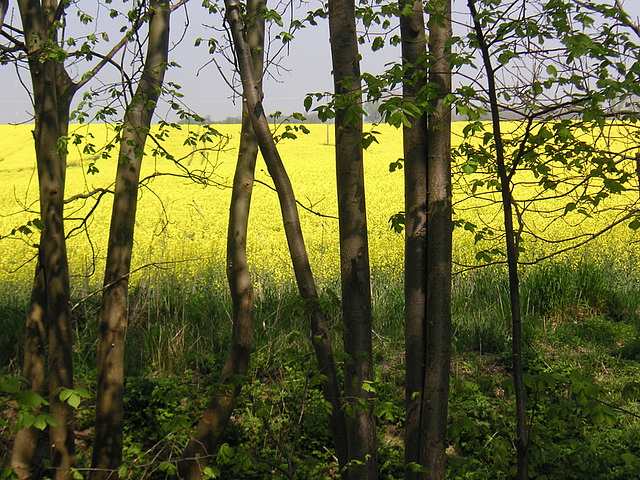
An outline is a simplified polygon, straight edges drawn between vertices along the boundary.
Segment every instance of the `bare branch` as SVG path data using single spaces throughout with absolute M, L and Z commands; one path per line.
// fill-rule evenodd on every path
M 624 8 L 620 0 L 615 0 L 615 2 L 616 6 L 625 17 L 628 22 L 627 26 L 633 30 L 636 35 L 640 38 L 640 25 L 632 21 L 630 17 Z
M 81 199 L 86 199 L 92 197 L 97 194 L 99 193 L 104 194 L 109 193 L 113 193 L 112 191 L 107 189 L 101 188 L 96 188 L 90 192 L 79 194 L 74 195 L 64 200 L 64 203 L 67 204 L 73 202 L 74 200 Z

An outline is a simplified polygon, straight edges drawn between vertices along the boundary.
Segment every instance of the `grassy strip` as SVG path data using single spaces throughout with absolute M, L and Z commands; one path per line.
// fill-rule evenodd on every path
M 635 417 L 614 407 L 640 414 L 633 392 L 623 395 L 624 387 L 640 375 L 639 280 L 632 270 L 585 259 L 578 261 L 566 258 L 561 262 L 549 263 L 527 271 L 524 280 L 527 387 L 532 409 L 534 446 L 532 465 L 539 478 L 558 479 L 584 478 L 605 479 L 629 478 L 640 468 L 640 427 Z M 125 478 L 158 478 L 173 466 L 158 461 L 179 453 L 220 369 L 230 332 L 229 302 L 220 270 L 210 269 L 190 278 L 176 267 L 172 270 L 155 270 L 139 279 L 131 293 L 132 323 L 128 334 L 127 435 Z M 331 468 L 331 444 L 325 420 L 326 406 L 318 392 L 304 311 L 292 285 L 257 275 L 256 345 L 251 376 L 218 458 L 221 478 L 329 478 L 337 473 Z M 509 336 L 504 275 L 498 270 L 482 270 L 457 277 L 454 286 L 454 344 L 456 353 L 453 364 L 450 429 L 450 478 L 508 478 L 514 469 L 512 411 L 509 377 Z M 377 396 L 383 478 L 400 478 L 402 470 L 403 379 L 401 282 L 384 271 L 374 277 Z M 98 301 L 93 297 L 76 310 L 76 361 L 79 383 L 92 389 L 95 370 L 95 329 Z M 4 332 L 20 331 L 27 294 L 11 295 L 2 292 L 4 318 L 14 326 Z M 332 317 L 337 343 L 340 335 L 339 306 L 335 286 L 325 285 L 322 298 Z M 2 335 L 2 351 L 8 364 L 14 365 L 18 336 Z M 92 415 L 89 407 L 80 407 L 80 438 L 90 438 Z

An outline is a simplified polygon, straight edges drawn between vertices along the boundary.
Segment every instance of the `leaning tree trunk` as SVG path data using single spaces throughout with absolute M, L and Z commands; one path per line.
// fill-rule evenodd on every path
M 202 477 L 202 471 L 215 451 L 220 437 L 227 425 L 241 389 L 244 378 L 248 371 L 254 331 L 254 294 L 247 261 L 246 244 L 250 206 L 258 148 L 256 137 L 251 122 L 246 102 L 243 102 L 242 125 L 239 152 L 233 184 L 229 220 L 227 242 L 227 274 L 233 307 L 233 328 L 230 348 L 221 374 L 220 387 L 211 398 L 206 411 L 198 426 L 195 438 L 190 441 L 178 465 L 179 477 L 188 480 L 194 480 Z M 264 29 L 265 21 L 260 11 L 265 8 L 266 0 L 249 0 L 247 7 L 248 26 L 246 31 L 248 48 L 250 48 L 252 68 L 257 78 L 261 78 L 263 66 Z
M 330 425 L 340 467 L 345 467 L 347 459 L 347 434 L 338 378 L 329 338 L 329 327 L 325 316 L 318 302 L 318 295 L 302 234 L 294 193 L 288 176 L 272 136 L 262 105 L 262 93 L 257 79 L 251 65 L 251 50 L 244 35 L 245 26 L 242 17 L 240 3 L 236 0 L 225 0 L 227 18 L 231 31 L 243 87 L 243 100 L 246 104 L 261 152 L 276 188 L 280 204 L 286 236 L 300 295 L 307 301 L 310 308 L 310 319 L 311 333 L 319 369 L 326 378 L 322 385 L 324 398 L 332 405 Z
M 91 480 L 117 478 L 117 471 L 122 459 L 123 423 L 124 343 L 127 324 L 127 291 L 131 260 L 140 171 L 146 138 L 148 134 L 152 116 L 162 85 L 167 64 L 169 41 L 169 6 L 165 1 L 151 0 L 147 52 L 143 72 L 135 93 L 126 110 L 122 127 L 117 171 L 104 282 L 106 287 L 102 300 L 98 336 L 98 376 L 95 438 L 93 448 Z
M 405 397 L 406 415 L 404 441 L 405 449 L 405 480 L 416 480 L 424 476 L 410 466 L 420 463 L 421 420 L 422 398 L 425 376 L 425 325 L 427 280 L 426 271 L 426 211 L 427 189 L 427 115 L 425 111 L 421 116 L 410 119 L 412 125 L 403 127 L 404 176 L 405 188 L 405 283 L 404 287 L 405 313 Z M 415 1 L 410 14 L 400 15 L 402 61 L 404 70 L 403 95 L 405 100 L 417 102 L 424 93 L 426 82 L 426 43 L 423 4 L 419 1 Z M 412 3 L 406 2 L 402 5 L 406 8 Z
M 353 0 L 329 0 L 328 4 L 330 37 L 335 95 L 340 105 L 336 110 L 335 124 L 336 138 L 336 160 L 343 318 L 345 326 L 344 339 L 345 351 L 349 358 L 345 366 L 345 397 L 347 401 L 347 426 L 349 461 L 356 461 L 360 464 L 349 469 L 349 479 L 377 479 L 377 451 L 376 424 L 372 409 L 372 396 L 366 384 L 373 381 L 372 344 L 371 289 L 365 200 L 362 141 L 362 116 L 359 112 L 361 102 L 359 58 L 355 21 L 355 6 Z
M 451 280 L 452 236 L 451 135 L 451 107 L 445 104 L 445 96 L 451 92 L 451 68 L 449 43 L 452 35 L 451 20 L 451 0 L 430 0 L 429 45 L 430 68 L 428 81 L 437 88 L 435 98 L 431 101 L 427 137 L 427 188 L 428 192 L 427 209 L 427 286 L 426 309 L 426 360 L 424 389 L 422 397 L 422 414 L 421 463 L 428 472 L 425 478 L 432 480 L 446 480 L 446 433 L 451 353 Z
M 474 27 L 484 66 L 487 76 L 488 94 L 491 111 L 491 119 L 495 144 L 496 166 L 501 188 L 507 256 L 512 326 L 512 363 L 515 395 L 516 399 L 516 424 L 517 480 L 528 480 L 529 446 L 526 412 L 526 399 L 523 375 L 522 352 L 522 334 L 520 296 L 518 266 L 518 251 L 516 241 L 516 234 L 513 223 L 513 208 L 512 185 L 506 169 L 505 158 L 505 151 L 502 138 L 495 80 L 495 71 L 492 65 L 489 49 L 477 11 L 474 0 L 468 0 L 468 4 L 474 23 Z

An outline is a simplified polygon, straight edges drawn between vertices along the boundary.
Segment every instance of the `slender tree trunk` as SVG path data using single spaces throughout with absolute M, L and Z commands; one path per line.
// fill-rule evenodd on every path
M 429 75 L 429 82 L 437 87 L 437 94 L 432 102 L 427 135 L 428 163 L 427 246 L 426 350 L 426 363 L 422 410 L 421 463 L 427 468 L 429 480 L 446 480 L 446 433 L 451 351 L 451 288 L 452 226 L 451 145 L 451 116 L 450 107 L 444 104 L 444 97 L 451 92 L 451 70 L 449 42 L 452 36 L 451 21 L 451 0 L 430 0 L 429 49 L 431 63 Z
M 425 377 L 426 333 L 426 240 L 427 160 L 427 116 L 425 112 L 421 117 L 411 118 L 411 126 L 403 128 L 405 199 L 405 355 L 406 376 L 405 381 L 405 395 L 406 415 L 404 440 L 405 448 L 405 464 L 420 463 L 421 421 L 422 398 Z M 423 94 L 426 83 L 426 43 L 423 7 L 422 2 L 417 1 L 412 4 L 408 2 L 402 4 L 403 10 L 412 5 L 411 14 L 400 15 L 402 58 L 404 70 L 403 95 L 405 99 L 417 101 L 418 95 Z M 405 473 L 405 480 L 416 480 L 424 476 L 407 466 Z
M 529 478 L 528 468 L 529 460 L 529 445 L 527 425 L 526 401 L 523 375 L 522 352 L 521 313 L 518 267 L 518 251 L 516 241 L 516 234 L 513 224 L 513 217 L 511 183 L 506 168 L 504 147 L 502 139 L 494 72 L 490 56 L 489 47 L 484 36 L 484 32 L 480 23 L 474 0 L 468 0 L 468 6 L 474 21 L 474 27 L 487 76 L 488 94 L 490 104 L 493 134 L 496 150 L 496 164 L 500 181 L 504 219 L 510 294 L 510 305 L 512 321 L 512 355 L 514 387 L 516 400 L 516 420 L 517 480 L 525 480 Z
M 256 77 L 251 66 L 251 50 L 244 36 L 244 23 L 242 19 L 240 3 L 236 0 L 225 0 L 227 20 L 231 30 L 243 87 L 243 100 L 247 107 L 261 152 L 276 188 L 281 208 L 286 236 L 298 287 L 302 298 L 308 301 L 311 312 L 311 332 L 320 372 L 328 378 L 322 385 L 324 397 L 332 406 L 330 425 L 340 466 L 345 466 L 347 455 L 347 436 L 338 377 L 328 336 L 329 328 L 325 317 L 318 303 L 318 296 L 301 229 L 295 198 L 291 184 L 272 136 L 262 105 L 262 94 Z
M 35 275 L 26 324 L 25 347 L 24 361 L 22 371 L 23 376 L 28 382 L 27 388 L 41 396 L 45 396 L 45 383 L 46 361 L 45 357 L 46 337 L 46 291 L 44 271 L 40 260 L 38 260 L 35 271 Z M 41 432 L 33 426 L 18 431 L 14 440 L 11 456 L 10 465 L 17 475 L 19 480 L 24 480 L 30 477 Z M 33 415 L 40 413 L 39 408 Z
M 220 437 L 227 425 L 241 389 L 244 378 L 248 371 L 254 331 L 254 294 L 246 256 L 246 243 L 250 206 L 257 154 L 259 148 L 248 111 L 246 102 L 243 102 L 242 127 L 238 159 L 233 184 L 227 240 L 227 274 L 233 306 L 233 328 L 230 348 L 221 376 L 221 387 L 212 397 L 205 413 L 199 424 L 195 438 L 188 445 L 179 464 L 179 476 L 188 480 L 193 480 L 201 477 L 204 468 L 214 453 Z M 266 0 L 249 0 L 247 7 L 248 26 L 246 32 L 248 46 L 251 52 L 252 69 L 258 79 L 262 76 L 264 44 L 264 17 L 259 13 L 266 5 Z
M 41 218 L 44 228 L 41 238 L 42 242 L 41 246 L 47 298 L 46 306 L 49 342 L 49 360 L 48 371 L 49 375 L 50 415 L 58 425 L 50 427 L 50 436 L 52 452 L 52 463 L 56 479 L 70 478 L 70 467 L 75 463 L 74 430 L 73 410 L 67 403 L 60 400 L 58 395 L 60 388 L 73 388 L 73 369 L 69 274 L 63 220 L 64 190 L 66 162 L 57 151 L 57 143 L 60 133 L 57 108 L 56 89 L 49 87 L 55 83 L 53 62 L 49 60 L 39 66 L 32 65 L 31 69 L 44 73 L 44 77 L 34 81 L 34 97 L 41 95 L 43 107 L 40 111 L 40 119 L 36 113 L 35 138 L 40 186 Z
M 122 440 L 124 368 L 124 343 L 127 324 L 127 290 L 133 244 L 139 177 L 145 143 L 154 109 L 160 92 L 167 64 L 169 40 L 169 6 L 165 1 L 151 0 L 147 54 L 143 72 L 135 94 L 126 110 L 122 129 L 114 198 L 104 282 L 107 287 L 103 296 L 99 322 L 98 343 L 98 376 L 95 438 L 93 446 L 91 480 L 99 480 L 118 477 L 116 471 L 122 461 Z
M 336 161 L 341 263 L 342 305 L 345 328 L 344 339 L 345 351 L 349 357 L 345 369 L 345 397 L 347 401 L 347 427 L 349 460 L 361 463 L 350 467 L 349 479 L 377 479 L 377 450 L 376 425 L 372 410 L 372 395 L 365 385 L 373 381 L 372 348 L 372 329 L 370 275 L 365 199 L 362 141 L 362 116 L 355 108 L 361 108 L 359 57 L 355 24 L 355 6 L 353 0 L 328 0 L 330 39 L 335 93 L 340 105 L 336 110 L 335 124 L 336 138 Z

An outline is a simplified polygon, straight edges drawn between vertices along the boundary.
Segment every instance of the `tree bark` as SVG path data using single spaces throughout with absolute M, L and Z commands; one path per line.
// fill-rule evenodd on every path
M 403 127 L 404 177 L 405 189 L 405 272 L 404 276 L 405 314 L 405 398 L 406 414 L 404 439 L 405 449 L 405 464 L 420 463 L 421 421 L 421 412 L 425 375 L 426 338 L 425 334 L 426 320 L 426 217 L 427 183 L 427 112 L 419 117 L 411 118 L 411 126 Z M 411 2 L 402 2 L 400 21 L 402 56 L 405 79 L 403 83 L 403 98 L 417 102 L 426 85 L 426 42 L 423 6 L 421 1 Z M 416 480 L 425 476 L 407 466 L 405 473 L 405 480 Z
M 104 282 L 107 287 L 103 295 L 99 322 L 98 343 L 98 376 L 96 418 L 96 430 L 93 449 L 91 479 L 96 480 L 115 478 L 122 459 L 123 386 L 124 382 L 124 343 L 127 324 L 127 291 L 132 251 L 139 178 L 144 148 L 152 117 L 164 78 L 168 56 L 170 11 L 168 3 L 158 0 L 150 0 L 148 46 L 143 72 L 135 93 L 125 113 L 121 133 L 121 139 Z
M 320 372 L 327 377 L 322 386 L 324 398 L 332 405 L 330 423 L 339 464 L 342 468 L 346 464 L 347 454 L 347 439 L 345 421 L 338 377 L 329 340 L 329 327 L 324 314 L 319 304 L 317 290 L 310 265 L 301 229 L 294 192 L 271 133 L 262 105 L 262 93 L 255 74 L 251 66 L 251 51 L 245 37 L 245 27 L 242 19 L 240 3 L 236 0 L 225 0 L 227 20 L 231 30 L 243 88 L 243 99 L 252 122 L 260 150 L 276 188 L 280 204 L 286 236 L 299 291 L 303 299 L 307 300 L 310 310 L 310 320 L 311 334 Z
M 525 480 L 529 478 L 528 468 L 529 460 L 529 445 L 527 425 L 526 400 L 523 376 L 522 351 L 522 336 L 520 296 L 518 266 L 518 251 L 516 241 L 516 234 L 513 224 L 513 199 L 511 190 L 512 186 L 506 168 L 504 147 L 501 133 L 500 118 L 494 73 L 491 60 L 490 53 L 478 15 L 474 0 L 468 0 L 468 6 L 474 21 L 474 28 L 481 53 L 487 78 L 488 94 L 491 112 L 491 120 L 495 145 L 496 165 L 501 186 L 502 204 L 503 209 L 509 281 L 511 319 L 512 323 L 512 363 L 515 395 L 516 399 L 516 422 L 517 480 Z
M 75 88 L 62 65 L 52 58 L 51 45 L 57 43 L 56 32 L 53 25 L 57 2 L 52 0 L 20 0 L 18 4 L 22 21 L 30 73 L 32 81 L 35 116 L 34 136 L 39 185 L 41 220 L 45 229 L 41 232 L 40 259 L 44 284 L 44 297 L 37 295 L 38 301 L 45 305 L 46 323 L 48 327 L 49 357 L 49 413 L 59 426 L 49 428 L 53 471 L 55 480 L 70 478 L 70 467 L 75 463 L 74 428 L 73 410 L 67 403 L 60 400 L 58 394 L 61 388 L 73 388 L 73 367 L 69 275 L 63 219 L 66 160 L 66 152 L 58 151 L 58 139 L 68 132 L 69 107 Z M 31 312 L 39 309 L 32 296 Z M 19 442 L 29 439 L 29 435 L 17 438 Z M 23 457 L 21 462 L 26 462 L 28 458 Z M 15 448 L 22 450 L 20 443 Z
M 205 413 L 198 426 L 196 436 L 188 445 L 179 464 L 179 476 L 188 480 L 194 480 L 202 476 L 202 472 L 218 444 L 219 439 L 227 425 L 248 371 L 254 331 L 254 294 L 246 256 L 246 242 L 251 199 L 258 148 L 256 136 L 252 126 L 246 102 L 243 102 L 242 125 L 239 153 L 233 184 L 227 240 L 227 274 L 233 306 L 233 328 L 230 349 L 220 378 L 221 389 L 213 395 Z M 252 70 L 257 78 L 261 78 L 264 58 L 264 17 L 259 13 L 266 6 L 266 0 L 249 0 L 247 4 L 248 27 L 246 31 L 248 48 L 251 52 Z
M 349 468 L 349 479 L 377 479 L 377 448 L 376 425 L 372 410 L 372 394 L 366 385 L 373 381 L 371 296 L 362 145 L 362 116 L 359 110 L 361 106 L 359 57 L 355 21 L 355 6 L 353 0 L 329 0 L 328 4 L 330 37 L 335 95 L 337 100 L 335 123 L 336 139 L 336 165 L 339 223 L 342 296 L 342 308 L 345 327 L 344 339 L 345 351 L 349 357 L 345 369 L 345 396 L 347 403 L 347 426 L 349 461 L 354 463 Z
M 451 116 L 450 107 L 444 103 L 445 96 L 451 92 L 451 70 L 449 41 L 452 35 L 451 18 L 451 0 L 430 0 L 429 41 L 429 54 L 431 61 L 429 76 L 430 83 L 438 88 L 436 96 L 432 101 L 427 134 L 427 187 L 428 191 L 427 210 L 427 286 L 426 309 L 426 363 L 422 410 L 421 462 L 428 471 L 426 478 L 430 480 L 446 480 L 446 434 L 451 354 L 451 293 L 452 221 L 451 150 Z
M 22 375 L 28 382 L 26 387 L 41 396 L 45 397 L 45 383 L 46 361 L 45 355 L 46 341 L 46 291 L 44 271 L 40 260 L 37 261 L 35 275 L 30 302 L 29 310 L 27 316 L 25 338 L 25 349 Z M 15 472 L 20 480 L 27 480 L 31 475 L 32 469 L 40 435 L 40 431 L 33 426 L 18 431 L 14 440 L 11 455 L 10 466 Z M 34 411 L 35 416 L 40 413 L 40 408 Z

